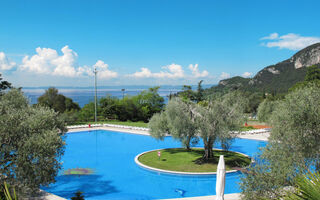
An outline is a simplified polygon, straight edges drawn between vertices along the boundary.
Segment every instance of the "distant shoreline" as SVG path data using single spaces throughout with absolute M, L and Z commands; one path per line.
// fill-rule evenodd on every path
M 120 89 L 120 90 L 124 88 L 125 89 L 136 89 L 134 90 L 141 89 L 146 89 L 157 86 L 160 86 L 160 89 L 181 89 L 183 85 L 125 85 L 107 86 L 101 86 L 97 85 L 98 89 Z M 58 89 L 91 89 L 95 86 L 91 85 L 93 86 L 46 86 L 22 87 L 22 89 L 47 89 L 51 87 L 54 87 Z M 205 84 L 201 86 L 205 89 L 208 88 L 215 86 L 218 84 Z M 191 85 L 193 89 L 196 89 L 197 85 Z

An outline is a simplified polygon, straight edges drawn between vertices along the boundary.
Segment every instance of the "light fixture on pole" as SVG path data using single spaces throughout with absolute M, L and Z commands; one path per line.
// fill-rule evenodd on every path
M 123 98 L 124 100 L 124 95 L 125 89 L 121 89 L 121 90 L 123 94 Z
M 95 122 L 97 122 L 97 70 L 95 65 L 94 69 L 93 73 L 94 71 L 94 80 L 95 84 L 94 82 L 95 94 Z

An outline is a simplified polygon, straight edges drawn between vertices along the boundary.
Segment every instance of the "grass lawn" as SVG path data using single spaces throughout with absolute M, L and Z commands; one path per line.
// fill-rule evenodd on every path
M 249 165 L 251 161 L 248 157 L 242 155 L 234 152 L 214 150 L 214 158 L 207 163 L 199 164 L 199 160 L 200 160 L 203 154 L 204 150 L 199 148 L 194 148 L 190 151 L 180 148 L 174 149 L 166 149 L 160 150 L 161 154 L 160 161 L 158 155 L 158 151 L 154 151 L 144 154 L 139 157 L 139 161 L 143 164 L 152 167 L 165 170 L 185 172 L 216 172 L 220 154 L 221 155 L 224 155 L 226 167 L 226 170 L 231 170 L 235 167 L 244 167 Z
M 256 129 L 252 126 L 244 126 L 242 127 L 241 127 L 240 131 L 247 131 L 254 130 Z
M 148 127 L 148 123 L 143 122 L 139 121 L 140 122 L 124 121 L 113 120 L 109 120 L 107 121 L 90 122 L 86 122 L 76 123 L 73 125 L 88 124 L 112 124 L 128 126 L 142 127 L 146 128 Z
M 111 121 L 107 121 L 103 123 L 113 124 L 122 125 L 129 126 L 142 127 L 146 128 L 148 127 L 148 123 L 143 122 L 141 121 L 137 122 L 125 121 L 126 122 L 114 120 L 109 120 Z

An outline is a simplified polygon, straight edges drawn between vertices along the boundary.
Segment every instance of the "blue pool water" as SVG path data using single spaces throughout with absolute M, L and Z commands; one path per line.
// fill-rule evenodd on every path
M 86 199 L 90 199 L 135 200 L 164 199 L 168 198 L 191 197 L 196 196 L 215 195 L 215 190 L 216 176 L 184 176 L 163 174 L 146 170 L 141 168 L 135 164 L 134 159 L 136 155 L 142 152 L 155 149 L 164 148 L 180 147 L 182 145 L 170 137 L 166 137 L 164 141 L 158 141 L 149 136 L 131 134 L 108 131 L 98 130 L 95 131 L 71 133 L 67 134 L 66 142 L 67 146 L 62 160 L 64 169 L 77 168 L 92 168 L 96 171 L 93 175 L 81 176 L 68 176 L 60 174 L 57 178 L 57 182 L 43 189 L 47 191 L 66 198 L 72 197 L 77 190 L 82 191 Z M 252 156 L 258 151 L 259 147 L 265 146 L 266 142 L 236 138 L 230 150 L 241 152 Z M 239 182 L 239 173 L 227 174 L 225 193 L 235 193 L 240 191 L 237 182 Z

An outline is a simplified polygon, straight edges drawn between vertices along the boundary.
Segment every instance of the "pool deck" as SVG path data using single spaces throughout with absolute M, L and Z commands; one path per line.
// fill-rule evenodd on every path
M 85 128 L 81 128 L 69 129 L 68 133 L 69 131 L 70 133 L 75 132 L 83 131 L 98 130 L 105 130 L 121 132 L 136 134 L 145 135 L 150 135 L 148 131 L 140 130 L 129 129 L 125 128 L 112 127 L 108 127 L 102 126 L 104 127 Z M 266 132 L 262 133 L 256 133 L 241 134 L 237 136 L 238 138 L 249 139 L 255 140 L 268 141 L 268 136 L 269 138 L 270 134 L 269 132 Z
M 208 196 L 194 197 L 183 198 L 169 199 L 164 199 L 167 200 L 215 200 L 216 198 L 216 196 L 214 195 L 210 195 L 212 196 Z M 225 194 L 224 196 L 224 200 L 240 200 L 241 198 L 240 193 L 233 193 L 231 194 Z
M 24 200 L 28 199 L 29 200 L 66 200 L 65 198 L 55 195 L 51 193 L 45 192 L 47 191 L 40 190 L 40 195 L 36 197 L 23 198 L 25 199 Z
M 148 131 L 131 129 L 125 128 L 115 127 L 101 126 L 103 127 L 83 128 L 77 128 L 69 129 L 69 133 L 84 131 L 95 130 L 105 130 L 121 132 L 144 135 L 150 135 Z M 242 134 L 238 135 L 238 138 L 249 139 L 255 140 L 268 141 L 268 137 L 270 136 L 270 132 L 265 132 L 263 133 L 254 133 Z M 43 195 L 39 197 L 28 198 L 31 200 L 66 200 L 66 199 L 53 194 L 49 193 L 43 191 Z M 210 195 L 212 196 L 191 197 L 186 198 L 166 199 L 167 200 L 215 200 L 216 196 L 214 195 Z M 224 197 L 225 200 L 241 200 L 240 193 L 233 193 L 231 194 L 225 194 Z

